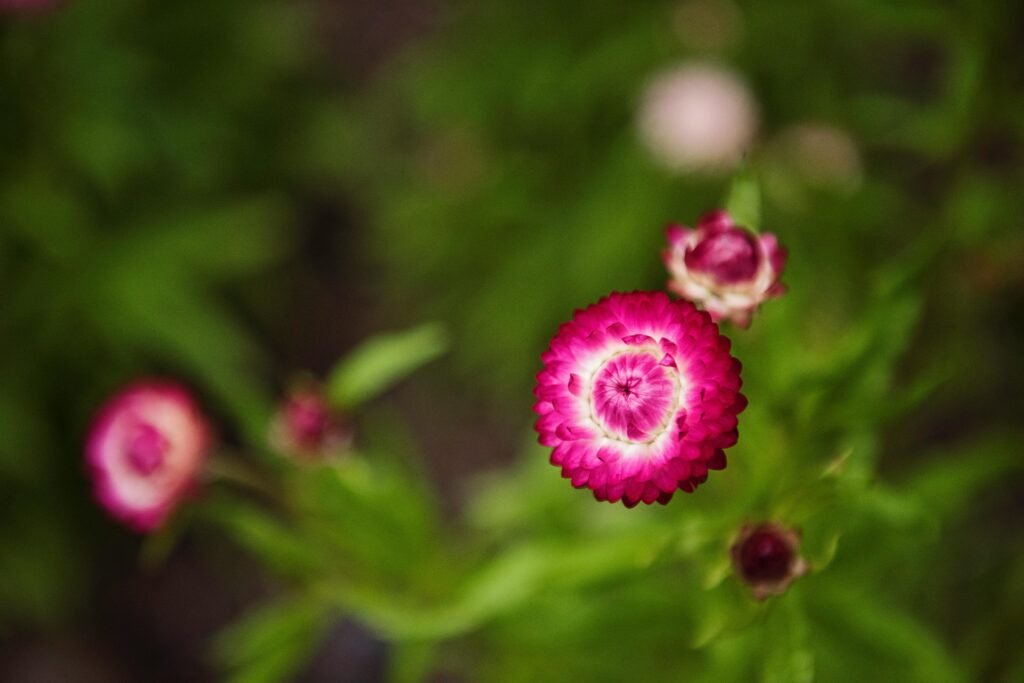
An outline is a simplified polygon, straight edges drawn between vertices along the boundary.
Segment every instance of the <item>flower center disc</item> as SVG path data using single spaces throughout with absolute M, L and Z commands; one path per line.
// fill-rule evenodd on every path
M 146 423 L 139 423 L 135 427 L 127 445 L 127 454 L 128 460 L 134 470 L 142 476 L 149 476 L 162 465 L 170 444 L 156 428 Z
M 664 431 L 676 410 L 680 388 L 678 374 L 674 367 L 660 364 L 660 357 L 646 351 L 621 353 L 607 360 L 595 373 L 591 395 L 591 410 L 594 421 L 609 438 L 632 443 L 644 443 L 653 441 Z

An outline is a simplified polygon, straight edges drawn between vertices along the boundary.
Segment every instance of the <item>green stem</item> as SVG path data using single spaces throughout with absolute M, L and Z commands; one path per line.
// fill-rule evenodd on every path
M 267 496 L 274 499 L 283 501 L 283 494 L 277 483 L 238 457 L 224 454 L 217 454 L 209 459 L 204 468 L 204 474 L 210 481 L 221 481 L 241 487 Z
M 723 206 L 737 224 L 754 232 L 759 232 L 761 213 L 761 198 L 760 187 L 756 175 L 751 167 L 745 166 L 734 175 Z

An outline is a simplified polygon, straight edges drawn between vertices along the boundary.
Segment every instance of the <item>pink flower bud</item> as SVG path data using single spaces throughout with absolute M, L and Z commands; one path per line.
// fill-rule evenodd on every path
M 333 453 L 346 449 L 351 443 L 352 431 L 346 420 L 331 408 L 319 387 L 309 386 L 292 391 L 280 405 L 271 425 L 270 438 L 272 446 L 283 453 L 309 460 L 321 459 Z
M 716 321 L 729 320 L 742 327 L 748 327 L 754 312 L 764 300 L 782 295 L 786 288 L 778 281 L 785 264 L 786 253 L 773 234 L 756 235 L 736 225 L 725 211 L 718 210 L 707 214 L 698 221 L 696 230 L 674 225 L 667 230 L 669 247 L 663 252 L 663 260 L 671 276 L 668 285 L 669 290 L 704 307 Z
M 144 381 L 127 387 L 108 400 L 94 420 L 87 439 L 86 459 L 93 478 L 95 496 L 111 515 L 136 530 L 145 533 L 160 527 L 194 485 L 196 475 L 206 455 L 210 439 L 210 431 L 206 421 L 187 390 L 169 381 Z
M 745 526 L 732 546 L 731 552 L 734 568 L 742 580 L 750 586 L 756 598 L 762 600 L 769 596 L 783 593 L 792 581 L 807 572 L 806 562 L 798 554 L 800 539 L 797 532 L 770 523 L 753 526 Z

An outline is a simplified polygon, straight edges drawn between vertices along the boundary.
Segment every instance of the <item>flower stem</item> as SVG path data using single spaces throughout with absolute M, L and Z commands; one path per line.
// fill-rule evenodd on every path
M 755 173 L 751 167 L 747 165 L 737 172 L 734 176 L 724 202 L 724 207 L 736 224 L 756 233 L 760 230 L 761 199 L 760 186 Z
M 283 500 L 283 495 L 279 486 L 262 472 L 253 467 L 237 456 L 220 453 L 209 458 L 204 467 L 204 476 L 211 481 L 221 481 L 241 487 L 267 496 L 276 500 Z

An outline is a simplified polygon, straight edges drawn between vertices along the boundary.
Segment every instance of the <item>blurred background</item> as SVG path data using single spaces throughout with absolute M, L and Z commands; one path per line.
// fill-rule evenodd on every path
M 475 0 L 283 1 L 0 0 L 0 681 L 472 681 L 761 680 L 1024 681 L 1024 487 L 1024 358 L 1024 158 L 1024 5 L 1010 0 L 824 0 L 523 1 Z M 301 640 L 284 665 L 224 653 L 220 634 L 258 605 L 309 586 L 209 524 L 186 525 L 162 548 L 116 525 L 92 502 L 81 449 L 91 416 L 106 396 L 137 375 L 176 376 L 196 391 L 232 449 L 260 452 L 273 406 L 295 374 L 325 375 L 338 359 L 372 333 L 437 320 L 451 333 L 449 353 L 355 416 L 358 441 L 403 453 L 448 542 L 424 543 L 442 562 L 410 560 L 395 584 L 413 592 L 423 572 L 465 565 L 531 544 L 488 597 L 437 632 L 354 602 L 324 615 L 315 636 L 297 637 L 286 619 L 250 641 L 267 651 Z M 541 353 L 560 322 L 609 291 L 664 288 L 663 229 L 720 205 L 743 155 L 760 184 L 761 226 L 789 247 L 788 296 L 766 304 L 749 331 L 730 329 L 750 401 L 728 469 L 665 508 L 630 511 L 597 503 L 560 480 L 532 435 L 531 392 Z M 726 548 L 742 521 L 776 519 L 803 529 L 812 571 L 781 598 L 756 605 L 728 573 Z M 574 541 L 589 549 L 569 568 L 550 560 Z M 374 528 L 347 515 L 349 537 Z

